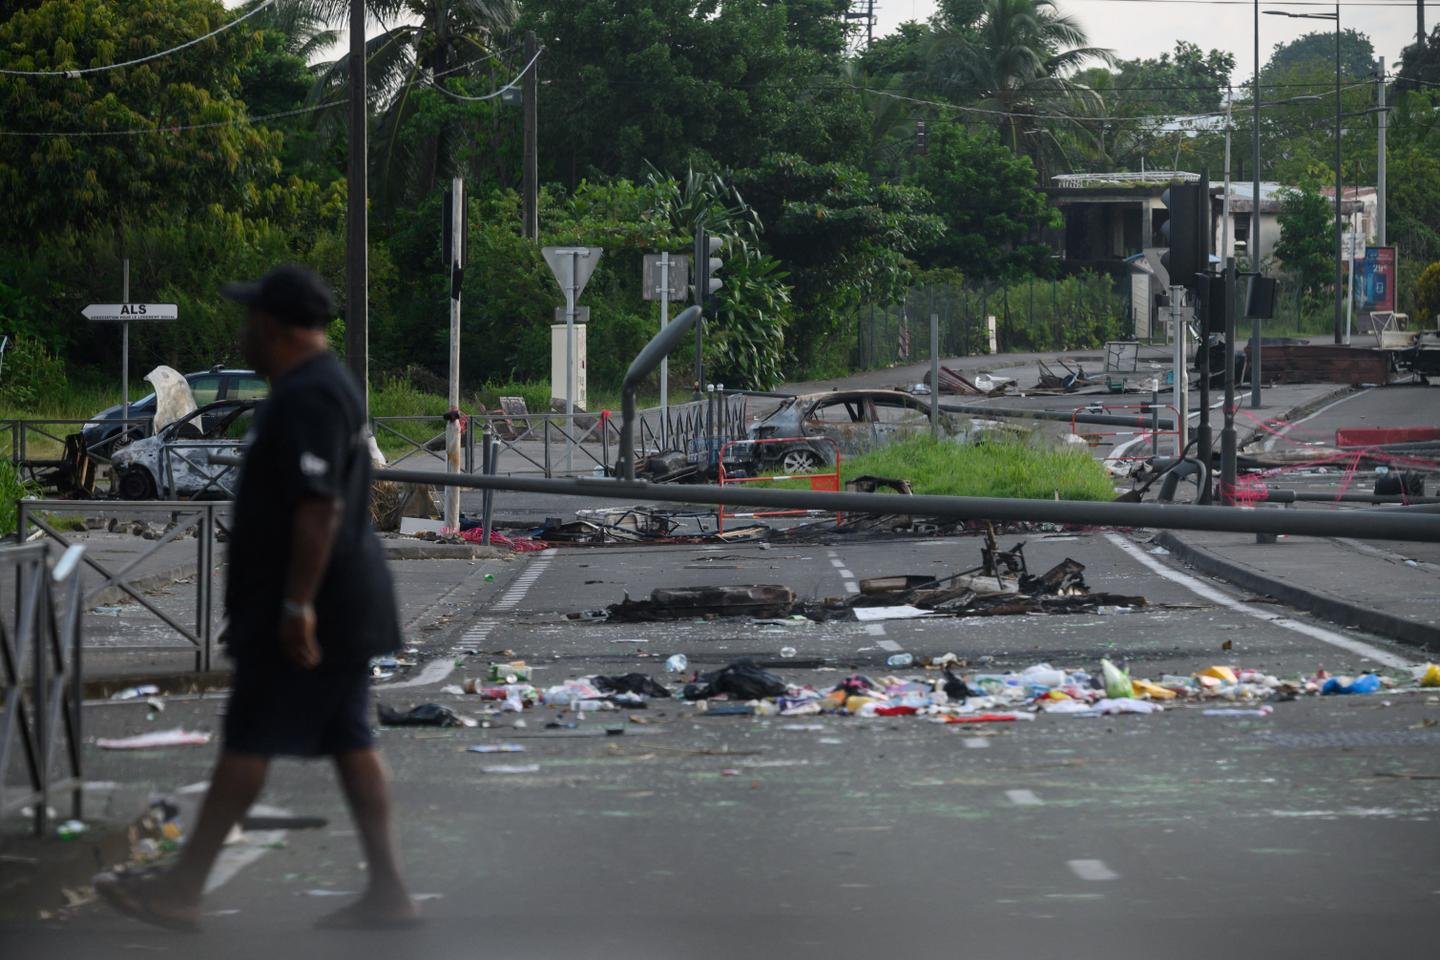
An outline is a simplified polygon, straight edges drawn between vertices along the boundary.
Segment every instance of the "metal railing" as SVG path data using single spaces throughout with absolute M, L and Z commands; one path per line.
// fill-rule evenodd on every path
M 38 543 L 0 547 L 0 569 L 13 578 L 13 610 L 0 610 L 0 817 L 28 805 L 32 806 L 35 834 L 45 834 L 52 795 L 70 793 L 72 818 L 82 817 L 83 790 L 81 708 L 81 666 L 83 622 L 81 558 L 83 547 L 70 547 L 52 566 L 48 544 Z M 9 775 L 15 754 L 23 755 L 25 775 L 18 788 Z M 3 604 L 9 607 L 9 590 Z
M 161 498 L 172 501 L 214 499 L 233 499 L 239 478 L 238 467 L 210 464 L 210 454 L 224 450 L 240 451 L 243 447 L 237 442 L 195 440 L 166 442 L 161 446 L 162 458 L 158 492 Z M 183 475 L 197 489 L 182 490 L 180 480 Z
M 81 603 L 88 611 L 102 596 L 117 590 L 149 613 L 193 648 L 197 672 L 211 669 L 214 639 L 221 631 L 215 621 L 214 563 L 217 531 L 228 535 L 228 503 L 204 502 L 197 503 L 52 500 L 22 500 L 18 502 L 18 528 L 20 541 L 26 542 L 35 531 L 66 548 L 73 546 L 68 537 L 52 521 L 56 515 L 79 514 L 88 517 L 131 518 L 153 516 L 166 517 L 167 527 L 148 547 L 114 570 L 87 552 L 82 562 L 100 575 L 100 582 L 84 592 Z M 156 604 L 136 581 L 141 579 L 145 562 L 193 529 L 196 533 L 193 624 L 188 626 Z M 172 643 L 125 645 L 126 650 L 184 650 Z
M 0 421 L 0 445 L 8 441 L 9 450 L 4 453 L 26 481 L 41 487 L 58 479 L 54 472 L 66 467 L 69 438 L 82 432 L 85 425 L 95 421 L 72 419 L 42 419 L 17 418 Z M 105 424 L 121 428 L 120 432 L 101 441 L 84 446 L 82 452 L 90 462 L 87 475 L 70 478 L 72 482 L 88 492 L 93 490 L 101 472 L 96 467 L 105 467 L 127 433 L 130 440 L 149 435 L 152 418 L 137 418 L 106 420 Z M 86 463 L 74 463 L 81 471 L 86 471 Z

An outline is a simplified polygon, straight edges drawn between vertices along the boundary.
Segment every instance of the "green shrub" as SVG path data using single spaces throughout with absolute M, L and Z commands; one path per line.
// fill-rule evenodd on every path
M 17 501 L 33 494 L 13 464 L 8 460 L 0 460 L 0 536 L 8 537 L 15 534 L 18 520 Z
M 847 482 L 858 476 L 870 475 L 909 480 L 916 494 L 1040 499 L 1085 500 L 1113 500 L 1115 492 L 1101 465 L 1086 451 L 1057 450 L 1022 441 L 1006 440 L 964 444 L 922 435 L 849 459 L 842 459 L 842 477 Z
M 32 409 L 63 394 L 67 387 L 66 373 L 63 361 L 57 357 L 39 340 L 25 336 L 10 344 L 3 355 L 3 368 L 0 372 L 0 406 L 13 409 Z

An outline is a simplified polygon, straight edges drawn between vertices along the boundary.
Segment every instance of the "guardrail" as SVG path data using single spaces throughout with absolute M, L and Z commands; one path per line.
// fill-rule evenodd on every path
M 99 583 L 83 593 L 82 608 L 91 609 L 107 591 L 119 590 L 194 648 L 195 671 L 211 669 L 214 638 L 222 632 L 215 622 L 214 564 L 216 532 L 228 533 L 227 503 L 205 502 L 180 503 L 166 502 L 47 500 L 19 500 L 18 505 L 18 528 L 20 541 L 25 542 L 36 532 L 68 549 L 74 545 L 51 521 L 54 515 L 81 514 L 87 517 L 135 518 L 159 515 L 168 519 L 167 528 L 140 553 L 114 570 L 88 553 L 82 557 L 83 563 L 101 575 Z M 135 581 L 145 561 L 193 529 L 196 535 L 195 593 L 192 626 L 188 626 L 158 606 Z M 173 644 L 126 645 L 127 650 L 184 650 Z
M 81 708 L 81 666 L 83 623 L 81 558 L 83 547 L 70 547 L 52 566 L 47 543 L 0 546 L 0 570 L 13 576 L 13 609 L 5 596 L 0 613 L 0 817 L 31 805 L 36 836 L 45 834 L 52 796 L 69 792 L 73 819 L 83 814 L 83 792 Z M 25 776 L 17 790 L 9 774 L 17 752 L 23 756 Z
M 810 491 L 840 492 L 841 486 L 841 454 L 838 444 L 829 437 L 797 437 L 793 438 L 769 438 L 751 441 L 730 441 L 720 448 L 716 483 L 722 488 L 728 485 L 768 482 L 807 480 Z M 789 445 L 813 453 L 812 445 L 818 442 L 828 443 L 833 449 L 832 470 L 791 473 L 730 476 L 725 467 L 728 452 L 735 446 Z M 727 512 L 723 504 L 717 506 L 717 530 L 723 533 L 726 518 L 749 519 L 822 515 L 830 511 L 790 508 L 750 511 L 742 513 Z M 784 467 L 783 453 L 772 460 Z M 754 462 L 763 468 L 762 457 L 754 457 Z

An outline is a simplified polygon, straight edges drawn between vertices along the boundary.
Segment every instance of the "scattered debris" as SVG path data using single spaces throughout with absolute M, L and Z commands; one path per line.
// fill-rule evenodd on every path
M 169 730 L 152 732 L 126 738 L 113 739 L 103 738 L 96 740 L 96 746 L 101 749 L 110 750 L 140 750 L 182 746 L 205 745 L 211 742 L 212 735 L 207 732 L 193 732 L 177 728 Z
M 751 586 L 718 586 L 663 588 L 652 591 L 649 600 L 633 601 L 627 595 L 622 602 L 607 608 L 608 619 L 615 622 L 643 622 L 693 619 L 699 617 L 745 617 L 768 618 L 787 616 L 795 608 L 796 596 L 792 589 L 779 585 L 755 585 Z
M 475 720 L 461 716 L 448 707 L 433 703 L 424 703 L 416 706 L 407 711 L 400 711 L 383 704 L 376 705 L 380 724 L 388 726 L 472 727 L 476 725 Z
M 995 397 L 1003 395 L 1017 382 L 1012 378 L 999 376 L 986 372 L 979 373 L 973 381 L 957 371 L 942 365 L 939 368 L 939 390 L 941 394 L 953 394 L 973 396 Z M 935 388 L 928 371 L 922 381 L 928 391 Z

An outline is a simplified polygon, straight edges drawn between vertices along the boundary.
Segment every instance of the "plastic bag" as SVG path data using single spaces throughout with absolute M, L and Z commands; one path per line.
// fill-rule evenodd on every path
M 1419 675 L 1417 678 L 1419 686 L 1429 688 L 1440 687 L 1440 665 L 1430 663 L 1425 665 L 1421 670 L 1416 670 Z
M 740 659 L 718 671 L 701 675 L 699 684 L 688 684 L 683 695 L 688 699 L 707 699 L 713 696 L 724 694 L 740 700 L 754 700 L 781 696 L 787 692 L 787 685 L 780 677 L 761 668 L 750 659 Z
M 595 687 L 605 693 L 627 693 L 659 698 L 668 698 L 672 695 L 667 688 L 652 678 L 642 673 L 634 672 L 625 675 L 597 676 L 590 678 Z
M 1127 669 L 1122 669 L 1107 659 L 1101 660 L 1105 691 L 1108 699 L 1127 699 L 1134 697 L 1134 689 Z
M 388 726 L 423 726 L 458 727 L 467 725 L 461 717 L 448 707 L 433 703 L 419 704 L 408 711 L 401 711 L 380 703 L 377 708 L 380 724 Z

